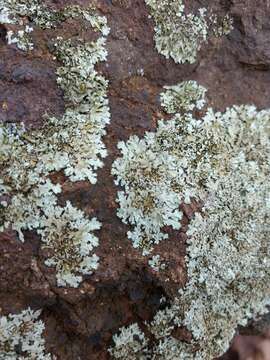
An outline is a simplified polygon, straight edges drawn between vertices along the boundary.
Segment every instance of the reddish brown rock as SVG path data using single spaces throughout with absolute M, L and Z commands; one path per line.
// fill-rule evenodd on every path
M 201 6 L 211 7 L 222 14 L 228 10 L 234 20 L 234 30 L 227 38 L 213 39 L 200 51 L 196 65 L 177 65 L 171 60 L 167 60 L 156 52 L 153 40 L 153 24 L 143 0 L 97 0 L 92 1 L 108 19 L 111 30 L 108 41 L 108 62 L 101 65 L 100 69 L 110 81 L 109 96 L 112 119 L 105 140 L 109 153 L 104 166 L 98 173 L 98 183 L 92 186 L 85 182 L 71 183 L 61 174 L 53 174 L 52 178 L 63 184 L 63 193 L 59 201 L 63 203 L 68 200 L 91 216 L 96 216 L 104 225 L 99 233 L 100 243 L 96 253 L 100 258 L 100 266 L 94 275 L 87 277 L 78 289 L 56 287 L 55 272 L 44 265 L 38 236 L 31 232 L 26 233 L 26 243 L 21 243 L 14 232 L 0 234 L 0 309 L 3 314 L 17 312 L 30 305 L 34 309 L 42 308 L 46 329 L 45 336 L 48 350 L 64 360 L 104 360 L 110 358 L 106 350 L 111 343 L 111 336 L 123 325 L 150 320 L 159 307 L 159 301 L 162 296 L 173 297 L 179 287 L 183 286 L 186 280 L 185 265 L 185 234 L 183 230 L 179 233 L 168 230 L 170 238 L 156 247 L 154 254 L 158 252 L 167 265 L 164 271 L 156 273 L 147 264 L 147 260 L 134 248 L 126 236 L 127 228 L 116 215 L 117 205 L 115 201 L 117 190 L 110 172 L 112 162 L 118 154 L 116 144 L 121 140 L 125 140 L 132 134 L 142 135 L 147 130 L 154 130 L 158 119 L 164 116 L 158 99 L 162 86 L 193 79 L 208 88 L 208 100 L 216 110 L 223 110 L 230 105 L 252 103 L 261 108 L 270 107 L 268 92 L 270 85 L 270 28 L 269 24 L 270 10 L 269 0 L 210 0 L 192 1 L 187 5 L 192 9 Z M 49 51 L 51 39 L 62 32 L 69 37 L 81 30 L 71 22 L 59 30 L 34 31 L 35 50 L 29 55 L 5 43 L 5 27 L 0 27 L 0 121 L 23 122 L 29 127 L 39 127 L 43 122 L 42 116 L 45 112 L 59 116 L 64 110 L 63 96 L 56 83 L 55 69 L 58 65 Z M 195 209 L 185 207 L 183 223 L 185 229 Z M 46 1 L 49 5 L 59 7 L 76 1 Z M 175 336 L 189 338 L 187 333 L 176 329 Z M 78 4 L 87 5 L 89 0 L 80 0 Z M 232 353 L 228 358 L 235 359 Z

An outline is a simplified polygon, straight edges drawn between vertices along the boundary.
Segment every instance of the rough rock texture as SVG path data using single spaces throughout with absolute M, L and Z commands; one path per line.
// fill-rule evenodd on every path
M 98 181 L 95 186 L 84 182 L 70 183 L 61 172 L 51 176 L 63 184 L 60 203 L 68 200 L 91 216 L 96 216 L 104 225 L 99 233 L 100 245 L 96 252 L 100 259 L 100 266 L 93 276 L 87 277 L 78 289 L 56 287 L 55 271 L 45 266 L 38 235 L 27 231 L 25 244 L 21 243 L 13 232 L 0 233 L 0 313 L 17 312 L 29 306 L 34 309 L 44 308 L 42 316 L 46 326 L 45 338 L 48 351 L 65 360 L 84 359 L 89 360 L 110 358 L 106 350 L 111 344 L 111 336 L 122 326 L 151 319 L 160 306 L 161 296 L 173 297 L 177 289 L 185 284 L 185 226 L 178 232 L 168 229 L 169 239 L 157 246 L 153 254 L 159 253 L 167 266 L 166 270 L 156 274 L 147 264 L 148 260 L 137 251 L 126 237 L 127 228 L 116 215 L 117 205 L 115 201 L 117 189 L 110 174 L 112 162 L 118 154 L 116 144 L 121 140 L 125 140 L 132 134 L 142 135 L 147 130 L 154 130 L 158 120 L 164 116 L 160 105 L 159 94 L 164 85 L 170 85 L 192 79 L 208 88 L 209 103 L 218 111 L 234 104 L 255 104 L 259 109 L 270 107 L 268 92 L 270 85 L 270 2 L 266 0 L 198 0 L 186 1 L 189 11 L 203 6 L 212 8 L 222 15 L 228 11 L 234 20 L 234 29 L 229 36 L 211 40 L 199 53 L 198 61 L 192 65 L 179 65 L 159 55 L 155 49 L 153 38 L 153 23 L 143 0 L 92 0 L 98 9 L 107 17 L 111 32 L 108 39 L 108 61 L 99 68 L 110 81 L 109 98 L 112 118 L 105 141 L 109 154 L 102 169 L 98 171 Z M 29 127 L 39 127 L 42 123 L 42 116 L 45 112 L 58 116 L 64 112 L 64 100 L 56 82 L 55 70 L 58 65 L 50 52 L 51 39 L 60 33 L 70 37 L 80 31 L 86 39 L 91 36 L 70 21 L 59 30 L 35 30 L 33 34 L 35 49 L 30 53 L 25 53 L 5 43 L 6 26 L 0 27 L 0 121 L 22 121 Z M 68 4 L 88 5 L 90 0 L 56 0 L 45 2 L 54 7 L 59 7 Z M 183 224 L 187 225 L 194 212 L 194 207 L 184 206 Z M 176 338 L 185 338 L 185 331 L 176 331 Z M 234 359 L 232 352 L 226 359 Z

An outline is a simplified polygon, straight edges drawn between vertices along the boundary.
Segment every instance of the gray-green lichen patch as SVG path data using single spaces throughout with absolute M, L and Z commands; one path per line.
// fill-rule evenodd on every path
M 161 259 L 159 254 L 152 256 L 148 261 L 148 265 L 156 272 L 164 270 L 166 268 L 166 264 L 161 262 Z
M 160 94 L 161 104 L 165 110 L 168 114 L 183 113 L 191 111 L 195 109 L 201 110 L 205 106 L 206 102 L 205 96 L 206 94 L 206 89 L 195 81 L 190 80 L 176 85 L 170 86 L 164 86 L 165 91 Z
M 55 39 L 55 55 L 62 64 L 57 71 L 57 82 L 62 89 L 67 103 L 65 113 L 62 118 L 47 117 L 45 124 L 40 130 L 27 130 L 22 126 L 0 124 L 0 167 L 1 171 L 0 194 L 0 230 L 11 228 L 18 232 L 20 238 L 23 242 L 23 229 L 36 230 L 41 236 L 42 248 L 47 251 L 49 257 L 46 261 L 46 265 L 55 267 L 57 274 L 57 282 L 59 286 L 72 286 L 77 287 L 82 279 L 81 274 L 91 274 L 98 266 L 98 257 L 93 253 L 93 249 L 98 245 L 98 239 L 94 236 L 93 231 L 98 230 L 101 225 L 95 218 L 90 220 L 80 211 L 67 202 L 65 208 L 57 205 L 57 196 L 62 190 L 60 184 L 53 184 L 49 179 L 49 175 L 55 171 L 63 171 L 71 181 L 86 180 L 93 184 L 97 181 L 96 170 L 104 165 L 102 160 L 107 154 L 102 138 L 106 133 L 105 127 L 110 121 L 110 115 L 107 96 L 108 81 L 94 68 L 97 63 L 106 60 L 107 55 L 105 34 L 108 34 L 108 28 L 104 17 L 86 13 L 75 6 L 76 11 L 83 14 L 94 28 L 100 31 L 102 36 L 89 44 L 77 39 L 76 45 L 71 41 L 60 38 Z M 23 12 L 30 6 L 29 1 L 18 5 L 26 4 Z
M 88 22 L 96 31 L 100 31 L 104 37 L 109 34 L 109 29 L 107 25 L 107 21 L 105 17 L 97 15 L 93 6 L 89 6 L 88 8 L 82 8 L 76 5 L 68 6 L 61 10 L 49 9 L 41 0 L 0 0 L 0 24 L 10 24 L 14 25 L 14 29 L 7 31 L 7 42 L 9 45 L 16 44 L 18 48 L 24 51 L 33 50 L 34 46 L 30 34 L 33 30 L 32 24 L 40 28 L 45 29 L 55 27 L 62 22 L 70 18 L 81 18 Z
M 16 44 L 19 49 L 24 51 L 28 51 L 33 50 L 34 46 L 34 45 L 31 40 L 31 38 L 29 34 L 33 31 L 33 28 L 27 25 L 26 25 L 24 29 L 20 30 L 19 29 L 16 33 L 12 30 L 8 30 L 7 33 L 7 41 L 8 45 Z
M 156 133 L 146 133 L 142 140 L 132 136 L 125 144 L 121 142 L 122 157 L 115 162 L 113 170 L 117 183 L 125 187 L 118 197 L 120 208 L 118 215 L 124 220 L 135 226 L 129 235 L 136 247 L 140 247 L 146 255 L 153 244 L 166 237 L 162 232 L 162 226 L 169 225 L 176 229 L 180 227 L 181 214 L 178 209 L 180 202 L 190 202 L 192 197 L 204 203 L 201 213 L 197 213 L 189 225 L 186 257 L 188 280 L 185 288 L 180 290 L 178 295 L 170 307 L 158 312 L 147 328 L 156 339 L 153 346 L 137 350 L 136 357 L 142 359 L 187 359 L 208 360 L 221 355 L 227 350 L 238 325 L 246 325 L 248 320 L 266 312 L 270 302 L 269 280 L 270 276 L 270 254 L 269 250 L 270 222 L 270 110 L 259 111 L 251 105 L 229 107 L 224 113 L 215 112 L 210 107 L 201 119 L 194 119 L 192 113 L 176 114 L 170 121 L 160 121 Z M 174 327 L 185 327 L 192 335 L 193 339 L 190 344 L 173 338 Z M 176 98 L 172 99 L 169 92 L 169 105 L 176 109 L 183 109 L 183 100 L 176 101 L 180 92 L 175 92 Z M 129 349 L 124 356 L 129 359 Z M 182 83 L 177 89 L 186 88 Z M 190 112 L 193 107 L 185 106 Z
M 228 34 L 232 29 L 232 21 L 227 14 L 223 19 L 219 19 L 215 14 L 208 15 L 207 9 L 203 8 L 199 9 L 198 14 L 185 14 L 185 7 L 182 0 L 144 0 L 150 9 L 150 13 L 155 22 L 155 40 L 157 51 L 167 58 L 171 57 L 177 63 L 183 63 L 187 62 L 192 63 L 196 62 L 197 53 L 200 49 L 203 43 L 207 41 L 210 35 L 221 36 Z
M 145 256 L 152 250 L 152 246 L 169 236 L 161 230 L 165 226 L 170 226 L 174 229 L 180 230 L 182 214 L 179 209 L 182 200 L 189 203 L 191 196 L 198 197 L 194 189 L 196 185 L 192 183 L 196 167 L 195 161 L 207 150 L 205 139 L 199 138 L 200 134 L 197 130 L 201 123 L 192 118 L 192 113 L 185 113 L 184 115 L 176 114 L 170 122 L 160 121 L 156 134 L 147 132 L 144 138 L 140 139 L 136 136 L 132 136 L 126 143 L 120 142 L 118 146 L 123 156 L 115 161 L 112 168 L 112 174 L 116 176 L 116 184 L 124 187 L 124 191 L 118 192 L 118 200 L 119 204 L 118 215 L 125 223 L 129 223 L 134 226 L 133 230 L 128 232 L 128 237 L 132 240 L 134 247 L 142 249 Z M 162 95 L 162 104 L 171 112 L 175 110 L 190 110 L 202 106 L 205 102 L 205 89 L 194 82 L 187 82 L 174 87 L 169 87 Z M 193 158 L 194 166 L 190 167 L 189 163 Z M 197 183 L 201 180 L 196 178 Z
M 111 356 L 116 359 L 122 359 L 126 358 L 129 360 L 143 359 L 143 357 L 138 357 L 138 355 L 143 356 L 147 354 L 147 345 L 149 341 L 145 336 L 143 332 L 139 327 L 137 323 L 135 323 L 127 327 L 120 328 L 120 334 L 113 336 L 113 340 L 116 347 L 110 349 Z
M 82 211 L 74 207 L 68 202 L 64 208 L 57 205 L 57 196 L 61 191 L 61 186 L 52 184 L 47 178 L 46 182 L 37 184 L 30 190 L 26 194 L 21 192 L 12 197 L 8 205 L 2 207 L 3 212 L 3 228 L 10 227 L 18 232 L 20 238 L 23 242 L 23 235 L 22 231 L 28 229 L 37 231 L 40 234 L 42 243 L 41 248 L 48 254 L 48 258 L 45 262 L 46 265 L 55 267 L 58 286 L 66 286 L 77 287 L 82 280 L 81 274 L 85 274 L 90 275 L 98 266 L 98 256 L 93 253 L 94 249 L 98 246 L 99 242 L 93 231 L 100 229 L 101 225 L 95 218 L 87 219 Z
M 51 354 L 46 354 L 45 349 L 45 342 L 42 336 L 44 329 L 44 323 L 38 319 L 42 311 L 33 311 L 29 308 L 18 314 L 8 314 L 10 315 L 0 317 L 0 360 L 28 360 L 51 360 L 52 358 Z

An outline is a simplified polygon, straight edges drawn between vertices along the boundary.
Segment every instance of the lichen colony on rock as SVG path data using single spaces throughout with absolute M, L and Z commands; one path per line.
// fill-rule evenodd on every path
M 42 311 L 33 311 L 29 308 L 18 314 L 10 314 L 7 316 L 0 316 L 0 360 L 34 360 L 51 360 L 52 358 L 50 354 L 46 354 L 45 349 L 45 342 L 42 336 L 44 328 L 44 323 L 38 319 Z
M 96 219 L 87 219 L 83 212 L 75 208 L 68 201 L 65 207 L 60 207 L 57 202 L 57 196 L 62 190 L 60 184 L 53 184 L 48 175 L 55 171 L 63 171 L 70 181 L 86 180 L 93 184 L 97 181 L 96 170 L 104 165 L 102 160 L 107 154 L 102 138 L 106 133 L 105 128 L 110 119 L 107 95 L 108 81 L 94 69 L 97 63 L 106 60 L 107 52 L 105 48 L 106 40 L 109 30 L 105 17 L 95 14 L 92 8 L 82 9 L 76 6 L 70 7 L 58 12 L 49 10 L 39 1 L 31 1 L 19 2 L 10 0 L 1 4 L 1 20 L 17 23 L 25 14 L 37 25 L 43 28 L 56 26 L 59 21 L 64 21 L 68 16 L 75 17 L 80 16 L 103 35 L 95 41 L 86 44 L 77 38 L 76 44 L 69 40 L 64 40 L 60 37 L 55 40 L 55 55 L 62 64 L 57 70 L 57 82 L 62 89 L 67 103 L 65 113 L 61 118 L 47 117 L 42 129 L 25 129 L 23 125 L 7 124 L 0 124 L 0 149 L 1 183 L 0 231 L 10 228 L 17 231 L 23 242 L 23 230 L 35 230 L 41 235 L 42 247 L 52 254 L 46 261 L 46 265 L 56 267 L 58 285 L 77 287 L 83 278 L 80 274 L 90 274 L 98 267 L 98 257 L 92 252 L 99 242 L 93 231 L 98 230 L 101 225 Z
M 181 213 L 178 208 L 181 202 L 190 203 L 194 198 L 204 204 L 201 213 L 197 213 L 189 225 L 188 233 L 187 262 L 188 281 L 170 307 L 157 313 L 152 323 L 148 324 L 148 329 L 156 338 L 155 346 L 148 349 L 138 350 L 141 359 L 193 359 L 208 360 L 223 354 L 228 348 L 238 325 L 246 325 L 249 319 L 266 312 L 270 301 L 269 281 L 270 273 L 270 254 L 269 249 L 270 227 L 270 187 L 269 183 L 270 169 L 270 110 L 259 111 L 252 105 L 229 107 L 224 113 L 216 112 L 209 107 L 199 120 L 191 113 L 195 106 L 200 107 L 205 104 L 204 93 L 201 86 L 193 84 L 194 93 L 190 91 L 190 82 L 167 88 L 161 97 L 163 106 L 170 112 L 181 111 L 168 120 L 160 121 L 155 133 L 147 132 L 143 139 L 133 136 L 125 143 L 118 144 L 123 156 L 114 162 L 113 173 L 116 177 L 116 182 L 124 188 L 118 195 L 119 207 L 118 216 L 135 227 L 129 234 L 134 246 L 142 249 L 144 255 L 148 254 L 154 244 L 166 238 L 167 234 L 162 231 L 162 227 L 168 225 L 178 230 L 181 225 Z M 194 337 L 190 344 L 175 339 L 172 334 L 174 327 L 185 327 Z M 117 354 L 118 341 L 112 353 Z M 124 354 L 129 359 L 129 350 Z M 184 89 L 188 89 L 186 98 Z
M 227 15 L 220 20 L 216 14 L 209 14 L 206 8 L 199 8 L 198 14 L 186 13 L 183 0 L 144 0 L 150 9 L 150 13 L 154 20 L 155 24 L 155 40 L 157 51 L 167 58 L 171 57 L 176 63 L 183 63 L 187 62 L 192 63 L 196 62 L 197 53 L 201 48 L 202 44 L 206 42 L 211 35 L 218 36 L 228 35 L 232 28 L 232 19 Z

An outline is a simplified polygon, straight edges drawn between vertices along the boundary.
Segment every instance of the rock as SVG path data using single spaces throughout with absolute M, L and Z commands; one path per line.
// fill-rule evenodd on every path
M 63 190 L 59 202 L 69 201 L 89 215 L 97 217 L 104 225 L 99 233 L 100 245 L 97 249 L 97 254 L 100 258 L 100 266 L 92 276 L 87 276 L 78 289 L 56 287 L 54 269 L 44 266 L 39 237 L 33 232 L 27 233 L 25 244 L 21 243 L 14 232 L 0 233 L 0 308 L 3 313 L 15 313 L 28 306 L 44 309 L 42 317 L 46 325 L 45 337 L 47 349 L 62 360 L 103 360 L 111 358 L 106 350 L 111 344 L 112 335 L 121 327 L 137 321 L 143 322 L 151 319 L 160 306 L 160 299 L 165 296 L 172 298 L 179 287 L 184 286 L 186 280 L 185 259 L 185 234 L 170 230 L 168 240 L 156 247 L 167 265 L 165 272 L 156 273 L 148 266 L 147 261 L 126 237 L 127 228 L 116 215 L 117 203 L 115 202 L 117 189 L 110 173 L 112 161 L 118 156 L 117 143 L 134 135 L 142 136 L 146 130 L 155 130 L 158 120 L 164 116 L 159 99 L 159 94 L 163 86 L 191 79 L 195 80 L 207 88 L 209 102 L 218 111 L 234 104 L 254 104 L 259 108 L 270 108 L 269 90 L 270 86 L 270 6 L 266 0 L 238 0 L 224 1 L 220 0 L 190 1 L 190 7 L 211 6 L 223 14 L 225 8 L 234 18 L 234 29 L 228 37 L 210 41 L 200 52 L 196 64 L 178 65 L 158 54 L 153 41 L 153 23 L 143 0 L 94 0 L 94 4 L 107 16 L 111 31 L 107 47 L 109 54 L 107 63 L 100 65 L 100 69 L 110 82 L 109 93 L 111 120 L 107 134 L 104 138 L 109 154 L 102 169 L 98 171 L 98 183 L 92 186 L 85 182 L 71 183 L 61 174 L 53 174 L 55 178 L 61 179 Z M 25 53 L 5 43 L 5 28 L 0 26 L 0 122 L 24 122 L 27 128 L 38 128 L 44 123 L 43 114 L 48 113 L 55 116 L 63 114 L 65 105 L 62 92 L 57 85 L 55 71 L 57 65 L 46 45 L 49 39 L 58 35 L 58 30 L 34 30 L 35 48 L 31 53 Z M 183 224 L 187 225 L 197 208 L 185 206 Z M 176 338 L 190 339 L 185 329 L 178 329 L 175 333 Z M 47 1 L 49 5 L 60 7 L 74 1 Z M 63 26 L 66 38 L 74 36 L 74 27 Z M 86 6 L 89 0 L 80 0 L 75 2 Z M 75 29 L 83 35 L 83 29 Z M 234 359 L 233 355 L 227 359 Z

